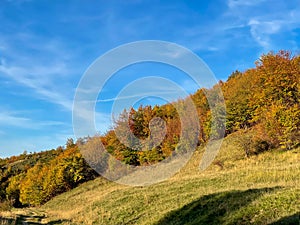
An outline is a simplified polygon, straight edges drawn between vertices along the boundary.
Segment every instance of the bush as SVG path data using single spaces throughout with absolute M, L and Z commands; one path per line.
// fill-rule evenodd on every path
M 243 149 L 245 153 L 246 157 L 248 157 L 252 155 L 256 155 L 261 153 L 267 151 L 273 147 L 273 146 L 271 143 L 267 138 L 268 137 L 263 138 L 259 133 L 256 133 L 256 130 L 251 130 L 253 131 L 248 131 L 248 133 L 244 132 L 238 135 L 240 136 L 238 141 Z
M 1 202 L 0 203 L 0 211 L 9 211 L 12 207 L 11 203 L 8 201 L 3 201 Z

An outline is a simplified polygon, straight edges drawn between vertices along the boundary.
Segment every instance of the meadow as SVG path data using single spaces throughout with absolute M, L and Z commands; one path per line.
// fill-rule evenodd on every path
M 149 186 L 141 187 L 130 187 L 111 182 L 100 178 L 87 182 L 72 190 L 55 197 L 44 205 L 40 207 L 21 209 L 14 209 L 9 212 L 3 212 L 0 216 L 7 218 L 1 224 L 145 224 L 161 225 L 166 224 L 274 224 L 299 224 L 300 204 L 300 148 L 288 151 L 278 149 L 247 157 L 240 143 L 241 134 L 231 134 L 223 141 L 221 150 L 211 165 L 204 171 L 199 170 L 199 164 L 204 151 L 201 147 L 195 151 L 194 155 L 184 168 L 169 180 Z

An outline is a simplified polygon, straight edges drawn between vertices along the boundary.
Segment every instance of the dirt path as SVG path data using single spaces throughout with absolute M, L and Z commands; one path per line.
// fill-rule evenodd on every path
M 23 209 L 18 211 L 12 212 L 10 216 L 8 217 L 1 217 L 0 215 L 0 225 L 35 225 L 50 224 L 48 225 L 60 224 L 64 222 L 65 221 L 59 220 L 50 220 L 45 213 L 40 211 L 29 209 Z

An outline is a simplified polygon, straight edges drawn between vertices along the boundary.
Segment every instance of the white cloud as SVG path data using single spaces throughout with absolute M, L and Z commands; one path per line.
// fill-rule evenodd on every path
M 234 19 L 237 24 L 241 24 L 243 28 L 244 27 L 249 27 L 252 39 L 262 47 L 263 51 L 268 51 L 273 50 L 277 48 L 278 43 L 276 43 L 276 39 L 278 35 L 284 32 L 289 36 L 293 30 L 300 27 L 299 5 L 295 8 L 291 10 L 284 1 L 277 1 L 272 4 L 270 2 L 263 0 L 249 1 L 251 0 L 230 0 L 226 2 L 228 6 L 228 11 L 224 14 L 228 21 L 229 18 Z M 285 45 L 282 42 L 281 45 Z
M 57 89 L 62 88 L 61 84 L 53 83 L 60 81 L 58 73 L 64 69 L 60 70 L 60 66 L 54 66 L 50 68 L 34 66 L 30 68 L 14 66 L 10 67 L 4 64 L 0 65 L 0 70 L 6 77 L 11 79 L 18 83 L 31 89 L 35 91 L 36 95 L 32 95 L 36 98 L 42 99 L 62 106 L 68 110 L 72 110 L 72 101 L 63 94 Z M 63 89 L 64 93 L 68 91 Z M 72 88 L 69 93 L 73 92 Z
M 248 24 L 251 28 L 250 29 L 252 37 L 256 40 L 256 42 L 260 44 L 264 49 L 270 49 L 272 48 L 270 35 L 278 33 L 282 28 L 282 21 L 263 21 L 261 22 L 255 19 L 251 19 Z
M 63 43 L 57 40 L 38 36 L 27 32 L 19 32 L 12 36 L 8 34 L 2 35 L 0 38 L 0 46 L 5 46 L 0 53 L 0 76 L 13 81 L 17 84 L 33 90 L 32 97 L 56 104 L 61 106 L 68 111 L 72 111 L 72 100 L 74 89 L 68 82 L 76 72 L 76 68 L 75 63 L 68 63 L 71 58 L 70 50 L 67 49 Z M 15 46 L 21 45 L 25 47 L 20 49 Z M 31 95 L 30 91 L 26 94 Z
M 6 126 L 4 127 L 10 126 L 22 128 L 31 129 L 35 130 L 36 129 L 40 129 L 44 128 L 48 126 L 55 126 L 66 125 L 62 122 L 58 121 L 35 121 L 30 118 L 18 115 L 23 113 L 21 112 L 3 111 L 3 109 L 0 113 L 0 127 L 2 126 Z
M 263 17 L 262 19 L 251 19 L 248 24 L 250 27 L 251 34 L 255 41 L 261 45 L 265 50 L 272 50 L 274 40 L 272 39 L 272 35 L 275 35 L 284 32 L 292 32 L 292 30 L 300 26 L 299 25 L 300 19 L 299 21 L 290 19 L 289 18 L 285 19 L 277 20 L 276 19 L 272 20 L 268 20 L 268 18 L 267 17 L 264 21 Z
M 227 3 L 227 4 L 229 8 L 233 8 L 245 6 L 247 7 L 252 6 L 258 5 L 266 1 L 267 0 L 229 0 Z
M 171 91 L 165 90 L 167 91 L 159 90 L 161 91 L 145 92 L 141 92 L 136 94 L 123 96 L 124 95 L 113 98 L 103 99 L 98 99 L 97 102 L 114 102 L 114 101 L 130 99 L 143 98 L 146 96 L 151 97 L 151 96 L 156 97 L 154 96 L 159 96 L 163 95 L 164 96 L 168 95 L 172 96 L 177 93 L 179 92 L 175 90 Z

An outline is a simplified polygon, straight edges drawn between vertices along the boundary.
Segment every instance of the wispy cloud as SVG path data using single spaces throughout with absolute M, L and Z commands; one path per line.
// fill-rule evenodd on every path
M 2 36 L 0 39 L 0 46 L 5 46 L 0 53 L 0 76 L 13 81 L 18 84 L 28 88 L 33 91 L 32 97 L 50 102 L 61 106 L 65 109 L 70 111 L 72 108 L 72 95 L 75 88 L 68 84 L 68 79 L 75 73 L 76 69 L 71 65 L 67 65 L 70 53 L 65 49 L 63 48 L 63 44 L 56 40 L 47 40 L 43 42 L 37 37 L 30 33 L 19 33 L 9 41 L 9 36 Z M 14 41 L 21 43 L 24 47 L 24 49 L 17 49 L 14 45 Z M 31 52 L 35 52 L 30 56 L 27 55 Z
M 248 24 L 250 27 L 251 34 L 252 36 L 255 40 L 258 43 L 265 49 L 270 49 L 271 47 L 271 42 L 270 35 L 275 34 L 281 29 L 281 21 L 259 21 L 255 19 L 251 19 Z
M 65 125 L 65 123 L 58 121 L 35 121 L 28 117 L 21 116 L 22 112 L 3 111 L 3 109 L 0 113 L 0 127 L 4 126 L 7 127 L 16 127 L 30 129 L 36 130 L 34 129 L 40 129 L 44 128 L 48 126 L 58 126 Z
M 7 113 L 0 112 L 0 125 L 6 125 L 19 127 L 28 128 L 32 125 L 31 122 L 32 121 L 28 118 L 26 118 L 14 115 L 11 113 Z
M 290 34 L 296 29 L 300 27 L 300 17 L 298 13 L 300 9 L 299 4 L 293 9 L 288 8 L 285 3 L 285 1 L 277 1 L 272 4 L 265 0 L 248 1 L 236 0 L 229 0 L 227 3 L 229 9 L 225 14 L 227 18 L 235 18 L 238 23 L 242 24 L 245 28 L 249 26 L 250 34 L 254 41 L 262 47 L 263 51 L 268 51 L 276 49 L 278 43 L 275 41 L 279 38 L 277 36 L 283 32 Z M 283 45 L 282 41 L 288 41 L 280 39 L 281 45 Z
M 50 81 L 51 76 L 56 74 L 60 71 L 59 66 L 54 66 L 50 68 L 37 67 L 33 66 L 30 68 L 13 66 L 11 67 L 2 64 L 0 67 L 0 72 L 7 77 L 22 85 L 31 89 L 35 92 L 34 97 L 40 99 L 63 106 L 65 109 L 70 110 L 72 109 L 72 101 L 60 92 L 57 87 L 61 87 L 61 85 L 57 85 L 52 81 L 53 77 Z M 58 76 L 56 76 L 56 82 L 60 82 Z
M 243 7 L 244 6 L 246 7 L 258 5 L 266 1 L 267 0 L 229 0 L 227 3 L 229 8 Z
M 113 48 L 129 42 L 143 40 L 163 40 L 178 43 L 192 50 L 202 57 L 219 79 L 225 79 L 234 69 L 249 68 L 260 55 L 270 50 L 289 49 L 299 49 L 300 0 L 279 0 L 275 1 L 259 0 L 194 1 L 187 2 L 181 1 L 170 2 L 166 1 L 118 1 L 96 2 L 92 5 L 81 3 L 74 3 L 71 8 L 61 1 L 46 5 L 31 0 L 6 0 L 1 2 L 0 17 L 1 24 L 0 35 L 0 76 L 2 92 L 1 105 L 12 110 L 2 110 L 0 116 L 0 130 L 6 133 L 5 127 L 14 127 L 17 132 L 19 128 L 30 129 L 33 125 L 35 129 L 46 128 L 38 141 L 41 147 L 43 141 L 49 144 L 53 141 L 42 136 L 48 135 L 53 139 L 63 141 L 53 134 L 57 132 L 50 129 L 52 123 L 58 127 L 60 122 L 54 121 L 70 121 L 74 94 L 81 76 L 93 60 Z M 112 86 L 106 85 L 99 95 L 95 111 L 96 128 L 101 126 L 101 130 L 105 130 L 111 115 L 107 113 L 113 102 L 119 99 L 126 103 L 136 99 L 143 92 L 150 96 L 167 95 L 177 98 L 177 90 L 170 90 L 167 86 L 159 83 L 144 82 L 139 87 L 131 88 L 136 92 L 127 92 L 115 98 L 122 89 L 122 83 L 126 84 L 139 76 L 154 71 L 151 67 L 139 73 L 134 69 L 120 78 L 112 79 Z M 189 92 L 193 92 L 194 84 L 170 73 L 169 79 L 177 82 L 178 86 Z M 95 118 L 90 118 L 93 113 L 91 108 L 84 108 L 85 104 L 92 103 L 84 103 L 79 116 L 83 124 Z M 13 140 L 20 139 L 24 148 L 34 139 L 29 137 L 37 133 L 26 132 L 22 138 L 18 133 Z M 88 96 L 97 96 L 99 90 L 92 85 L 86 90 L 76 90 Z M 166 56 L 174 59 L 180 59 L 182 53 L 169 51 Z M 18 111 L 23 110 L 40 110 L 41 114 L 25 113 Z M 61 130 L 71 133 L 70 129 L 71 125 L 62 125 Z M 7 149 L 12 149 L 7 141 Z
M 102 99 L 98 99 L 97 102 L 111 102 L 120 100 L 124 100 L 136 98 L 142 98 L 146 96 L 148 97 L 163 96 L 174 96 L 174 94 L 178 94 L 178 91 L 174 90 L 172 91 L 163 91 L 143 92 L 131 95 L 121 96 L 116 97 L 114 98 Z

